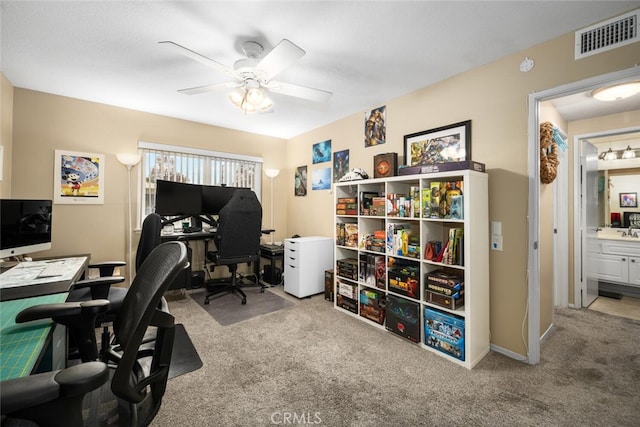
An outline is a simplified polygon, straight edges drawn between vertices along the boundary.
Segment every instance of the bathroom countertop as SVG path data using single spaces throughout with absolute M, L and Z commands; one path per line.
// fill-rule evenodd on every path
M 614 230 L 608 229 L 597 232 L 597 236 L 599 240 L 612 240 L 630 242 L 635 242 L 640 244 L 640 238 L 638 237 L 622 236 L 622 232 L 627 230 L 621 229 L 616 229 Z M 640 235 L 640 232 L 637 234 Z

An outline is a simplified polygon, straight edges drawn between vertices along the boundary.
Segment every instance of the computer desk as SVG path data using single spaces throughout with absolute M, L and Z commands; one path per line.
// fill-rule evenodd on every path
M 71 284 L 83 277 L 89 262 L 90 257 L 87 255 L 79 255 L 77 256 L 63 257 L 21 262 L 0 274 L 0 301 L 5 301 L 36 296 L 49 295 L 63 292 L 67 292 Z M 64 271 L 63 275 L 54 277 L 38 278 L 38 274 L 51 263 L 59 263 L 64 267 Z
M 89 255 L 79 256 L 41 260 L 20 263 L 0 274 L 0 380 L 15 378 L 41 372 L 64 368 L 66 362 L 67 352 L 66 331 L 64 327 L 46 319 L 16 325 L 15 317 L 22 310 L 34 305 L 64 302 L 68 296 L 67 292 L 71 284 L 83 277 L 89 262 Z M 45 278 L 36 278 L 40 271 L 53 262 L 63 263 L 65 272 L 62 276 Z
M 203 265 L 206 266 L 207 262 L 207 254 L 209 250 L 209 243 L 213 240 L 215 233 L 215 228 L 209 228 L 211 229 L 200 231 L 187 233 L 179 232 L 165 233 L 161 234 L 161 242 L 180 240 L 193 241 L 204 241 L 204 256 Z M 260 258 L 258 261 L 254 263 L 254 273 L 259 279 L 260 275 Z M 260 256 L 271 260 L 271 265 L 273 268 L 273 263 L 274 259 L 283 259 L 283 257 L 263 255 L 265 256 Z M 273 229 L 261 229 L 261 233 L 267 235 L 276 231 Z

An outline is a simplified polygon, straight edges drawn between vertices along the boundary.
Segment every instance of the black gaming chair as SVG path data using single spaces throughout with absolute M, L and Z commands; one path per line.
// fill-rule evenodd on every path
M 125 277 L 117 276 L 112 276 L 115 268 L 124 265 L 124 262 L 114 261 L 98 264 L 93 264 L 89 267 L 99 268 L 101 277 L 79 281 L 70 286 L 67 302 L 77 302 L 101 299 L 107 299 L 110 303 L 109 310 L 105 313 L 98 315 L 96 321 L 96 327 L 102 327 L 101 349 L 102 358 L 105 362 L 110 339 L 109 325 L 113 322 L 126 296 L 128 289 L 111 285 L 123 282 Z M 161 220 L 159 215 L 152 213 L 145 218 L 142 225 L 142 229 L 136 255 L 136 272 L 153 249 L 160 244 Z M 97 359 L 99 354 L 92 354 L 95 347 L 95 337 L 93 342 L 82 345 L 73 341 L 72 346 L 77 345 L 79 352 L 79 358 L 84 362 Z
M 259 261 L 262 215 L 262 207 L 253 191 L 245 189 L 235 191 L 227 204 L 220 210 L 219 214 L 217 230 L 214 236 L 214 241 L 217 250 L 206 253 L 207 260 L 211 262 L 213 267 L 217 265 L 227 265 L 232 277 L 221 284 L 215 280 L 207 280 L 207 287 L 210 292 L 206 295 L 204 303 L 209 305 L 210 297 L 223 292 L 229 292 L 240 295 L 242 299 L 242 304 L 246 304 L 246 295 L 239 286 L 237 270 L 238 264 L 255 262 Z
M 154 249 L 141 266 L 114 320 L 114 335 L 122 346 L 110 385 L 112 393 L 119 399 L 119 424 L 130 426 L 147 426 L 159 410 L 166 387 L 169 371 L 175 333 L 174 320 L 162 295 L 188 265 L 187 251 L 184 243 L 175 241 L 161 244 Z M 3 416 L 33 420 L 41 426 L 83 426 L 82 405 L 82 395 L 108 380 L 107 366 L 101 362 L 87 362 L 61 371 L 29 376 L 0 383 L 0 395 Z M 15 318 L 18 323 L 46 318 L 51 318 L 69 325 L 76 323 L 68 318 L 88 318 L 83 322 L 91 324 L 91 316 L 109 304 L 107 300 L 34 306 L 23 311 Z M 150 347 L 145 346 L 143 339 L 149 327 L 154 327 L 156 334 L 154 345 Z

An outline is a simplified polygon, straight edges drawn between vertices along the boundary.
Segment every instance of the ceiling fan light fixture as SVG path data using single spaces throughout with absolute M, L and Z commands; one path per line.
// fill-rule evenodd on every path
M 633 81 L 614 85 L 597 89 L 592 92 L 592 96 L 596 99 L 602 101 L 612 101 L 621 100 L 632 96 L 640 92 L 640 81 Z

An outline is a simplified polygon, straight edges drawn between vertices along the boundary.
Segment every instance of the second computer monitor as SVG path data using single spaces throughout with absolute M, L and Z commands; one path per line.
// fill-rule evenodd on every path
M 203 214 L 208 215 L 218 215 L 220 211 L 227 203 L 231 198 L 234 192 L 237 190 L 247 188 L 242 187 L 210 186 L 204 185 L 202 188 L 202 204 Z

